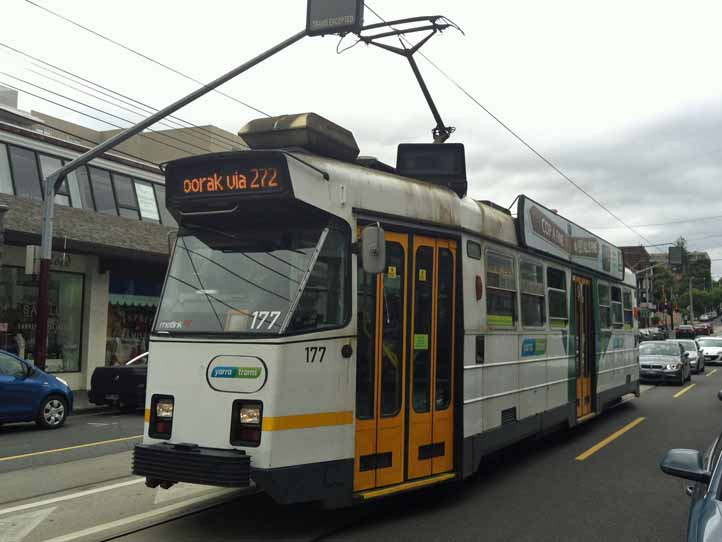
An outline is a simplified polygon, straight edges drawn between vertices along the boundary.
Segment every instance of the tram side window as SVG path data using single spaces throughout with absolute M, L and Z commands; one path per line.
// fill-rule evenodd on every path
M 621 288 L 617 287 L 611 287 L 611 302 L 612 322 L 614 328 L 623 328 L 623 316 L 622 295 Z
M 550 267 L 547 267 L 547 289 L 549 300 L 549 314 L 550 324 L 552 328 L 566 328 L 568 320 L 568 309 L 566 275 L 565 271 Z
M 633 311 L 632 292 L 626 288 L 623 292 L 623 298 L 624 320 L 624 329 L 629 330 L 633 329 L 634 324 L 633 319 Z
M 521 260 L 520 265 L 521 307 L 522 326 L 527 327 L 543 327 L 546 321 L 544 288 L 543 267 L 537 263 L 528 262 Z
M 486 258 L 486 277 L 487 321 L 490 326 L 499 327 L 514 327 L 517 321 L 516 300 L 516 283 L 513 258 L 504 256 L 487 251 Z
M 600 283 L 598 287 L 599 309 L 601 328 L 608 328 L 612 327 L 611 324 L 610 290 L 609 285 Z

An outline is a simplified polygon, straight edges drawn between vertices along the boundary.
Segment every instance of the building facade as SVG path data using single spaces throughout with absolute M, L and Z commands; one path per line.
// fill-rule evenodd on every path
M 50 286 L 50 311 L 47 370 L 64 378 L 74 390 L 88 389 L 94 367 L 124 362 L 148 349 L 148 338 L 162 286 L 176 223 L 166 209 L 164 178 L 157 164 L 183 156 L 243 147 L 240 138 L 215 127 L 193 127 L 135 137 L 116 150 L 71 173 L 57 195 Z M 0 272 L 0 347 L 32 361 L 35 350 L 36 307 L 38 290 L 37 259 L 42 220 L 43 178 L 97 143 L 112 136 L 115 132 L 99 132 L 36 112 L 27 113 L 17 109 L 17 94 L 2 92 L 0 106 L 0 214 L 4 214 L 4 242 Z

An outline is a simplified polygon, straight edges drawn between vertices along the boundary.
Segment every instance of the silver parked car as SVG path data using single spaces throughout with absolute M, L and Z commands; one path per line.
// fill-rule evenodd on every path
M 704 357 L 704 362 L 707 364 L 717 364 L 722 363 L 722 338 L 716 337 L 701 337 L 696 341 Z
M 688 360 L 689 360 L 691 371 L 695 373 L 705 372 L 705 368 L 704 357 L 699 346 L 695 340 L 687 339 L 668 339 L 668 342 L 675 342 L 681 345 L 685 352 L 689 354 Z

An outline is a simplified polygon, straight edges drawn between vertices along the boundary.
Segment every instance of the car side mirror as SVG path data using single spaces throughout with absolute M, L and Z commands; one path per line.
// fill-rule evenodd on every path
M 386 263 L 386 251 L 385 236 L 383 228 L 378 224 L 366 226 L 363 230 L 361 237 L 361 253 L 363 269 L 366 273 L 373 274 L 377 274 L 385 271 Z
M 686 449 L 671 449 L 665 455 L 660 464 L 661 470 L 666 474 L 684 479 L 707 484 L 711 478 L 711 473 L 704 469 L 702 454 L 698 450 Z
M 690 353 L 686 351 L 683 354 L 683 358 L 685 359 L 689 359 L 690 355 Z

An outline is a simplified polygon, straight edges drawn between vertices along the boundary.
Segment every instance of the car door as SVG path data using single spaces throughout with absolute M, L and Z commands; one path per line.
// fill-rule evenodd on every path
M 28 366 L 13 356 L 0 351 L 0 417 L 4 420 L 25 420 L 32 419 L 34 415 L 34 408 L 37 401 L 40 385 L 32 376 L 28 376 Z

